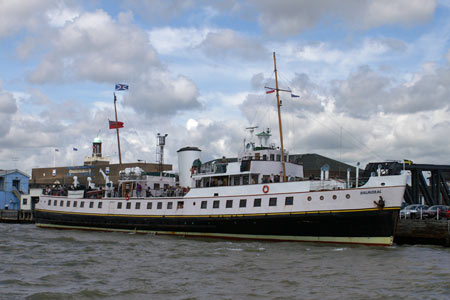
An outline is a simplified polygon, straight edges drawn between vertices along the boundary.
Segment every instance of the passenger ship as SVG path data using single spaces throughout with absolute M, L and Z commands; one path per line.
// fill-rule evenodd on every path
M 104 197 L 100 199 L 89 199 L 73 196 L 41 196 L 35 211 L 36 226 L 51 228 L 113 231 L 237 239 L 247 239 L 379 245 L 391 245 L 406 184 L 406 174 L 382 176 L 382 170 L 370 177 L 364 185 L 351 188 L 348 182 L 328 178 L 324 169 L 320 180 L 307 180 L 303 178 L 303 166 L 288 162 L 288 152 L 283 149 L 281 122 L 280 118 L 281 148 L 267 144 L 270 131 L 264 131 L 258 135 L 260 139 L 259 146 L 252 142 L 247 143 L 235 162 L 226 160 L 207 166 L 199 164 L 199 149 L 192 147 L 181 148 L 178 152 L 179 158 L 180 186 L 192 186 L 184 196 L 144 197 L 126 193 L 124 197 Z M 278 84 L 276 80 L 277 103 L 280 108 Z M 275 79 L 276 75 L 276 62 L 274 53 Z

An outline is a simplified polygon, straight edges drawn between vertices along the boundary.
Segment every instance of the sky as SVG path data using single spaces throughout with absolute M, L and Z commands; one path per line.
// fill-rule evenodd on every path
M 202 161 L 223 157 L 236 157 L 246 141 L 253 139 L 246 127 L 259 126 L 255 133 L 270 128 L 272 135 L 270 142 L 279 145 L 278 123 L 275 94 L 265 94 L 264 87 L 274 85 L 273 51 L 275 52 L 280 87 L 301 96 L 293 99 L 289 93 L 281 93 L 284 146 L 291 154 L 316 153 L 354 165 L 359 162 L 409 159 L 417 163 L 450 164 L 450 118 L 450 1 L 428 0 L 320 0 L 248 0 L 244 1 L 160 0 L 75 1 L 67 0 L 0 0 L 0 169 L 17 168 L 27 173 L 38 167 L 81 165 L 85 156 L 91 156 L 93 139 L 99 137 L 103 142 L 103 154 L 118 164 L 117 137 L 108 127 L 108 120 L 114 120 L 114 87 L 116 83 L 128 84 L 130 90 L 116 92 L 118 117 L 126 126 L 120 131 L 122 158 L 124 162 L 156 162 L 156 134 L 168 134 L 163 160 L 177 168 L 177 149 L 188 146 L 200 147 Z

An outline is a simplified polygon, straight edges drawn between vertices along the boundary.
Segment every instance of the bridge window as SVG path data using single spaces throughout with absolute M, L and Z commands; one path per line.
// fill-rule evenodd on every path
M 285 205 L 293 205 L 293 198 L 291 195 L 290 197 L 286 197 L 285 200 Z
M 254 201 L 254 207 L 261 207 L 261 198 L 255 198 Z
M 246 206 L 246 199 L 241 199 L 239 205 L 240 208 L 245 208 Z
M 277 204 L 277 198 L 270 198 L 269 201 L 269 206 L 276 206 Z
M 226 203 L 226 208 L 232 208 L 233 204 L 233 200 L 227 200 Z

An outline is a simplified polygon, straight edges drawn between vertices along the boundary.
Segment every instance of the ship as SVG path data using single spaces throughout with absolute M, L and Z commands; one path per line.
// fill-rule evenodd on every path
M 64 196 L 41 195 L 35 210 L 36 225 L 43 228 L 73 229 L 127 232 L 214 238 L 354 244 L 391 246 L 406 186 L 407 176 L 405 172 L 393 175 L 380 167 L 362 184 L 330 178 L 326 167 L 322 168 L 320 179 L 304 178 L 303 166 L 289 161 L 289 153 L 283 147 L 279 92 L 287 91 L 278 87 L 275 52 L 274 55 L 275 87 L 268 87 L 269 93 L 276 92 L 280 135 L 280 148 L 268 142 L 271 134 L 268 129 L 256 134 L 260 142 L 246 141 L 236 160 L 222 158 L 203 165 L 200 160 L 200 148 L 188 146 L 178 150 L 179 170 L 179 183 L 160 174 L 145 174 L 137 170 L 128 170 L 115 192 L 110 184 L 98 197 L 80 196 L 80 192 Z M 159 180 L 166 182 L 163 193 L 148 193 Z M 249 127 L 251 133 L 257 127 Z

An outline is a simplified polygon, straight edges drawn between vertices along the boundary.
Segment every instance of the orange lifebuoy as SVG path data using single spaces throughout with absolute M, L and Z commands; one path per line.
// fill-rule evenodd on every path
M 125 197 L 126 200 L 128 201 L 130 198 L 128 194 L 126 194 Z
M 268 193 L 269 191 L 269 186 L 268 185 L 264 185 L 262 190 L 264 193 Z

